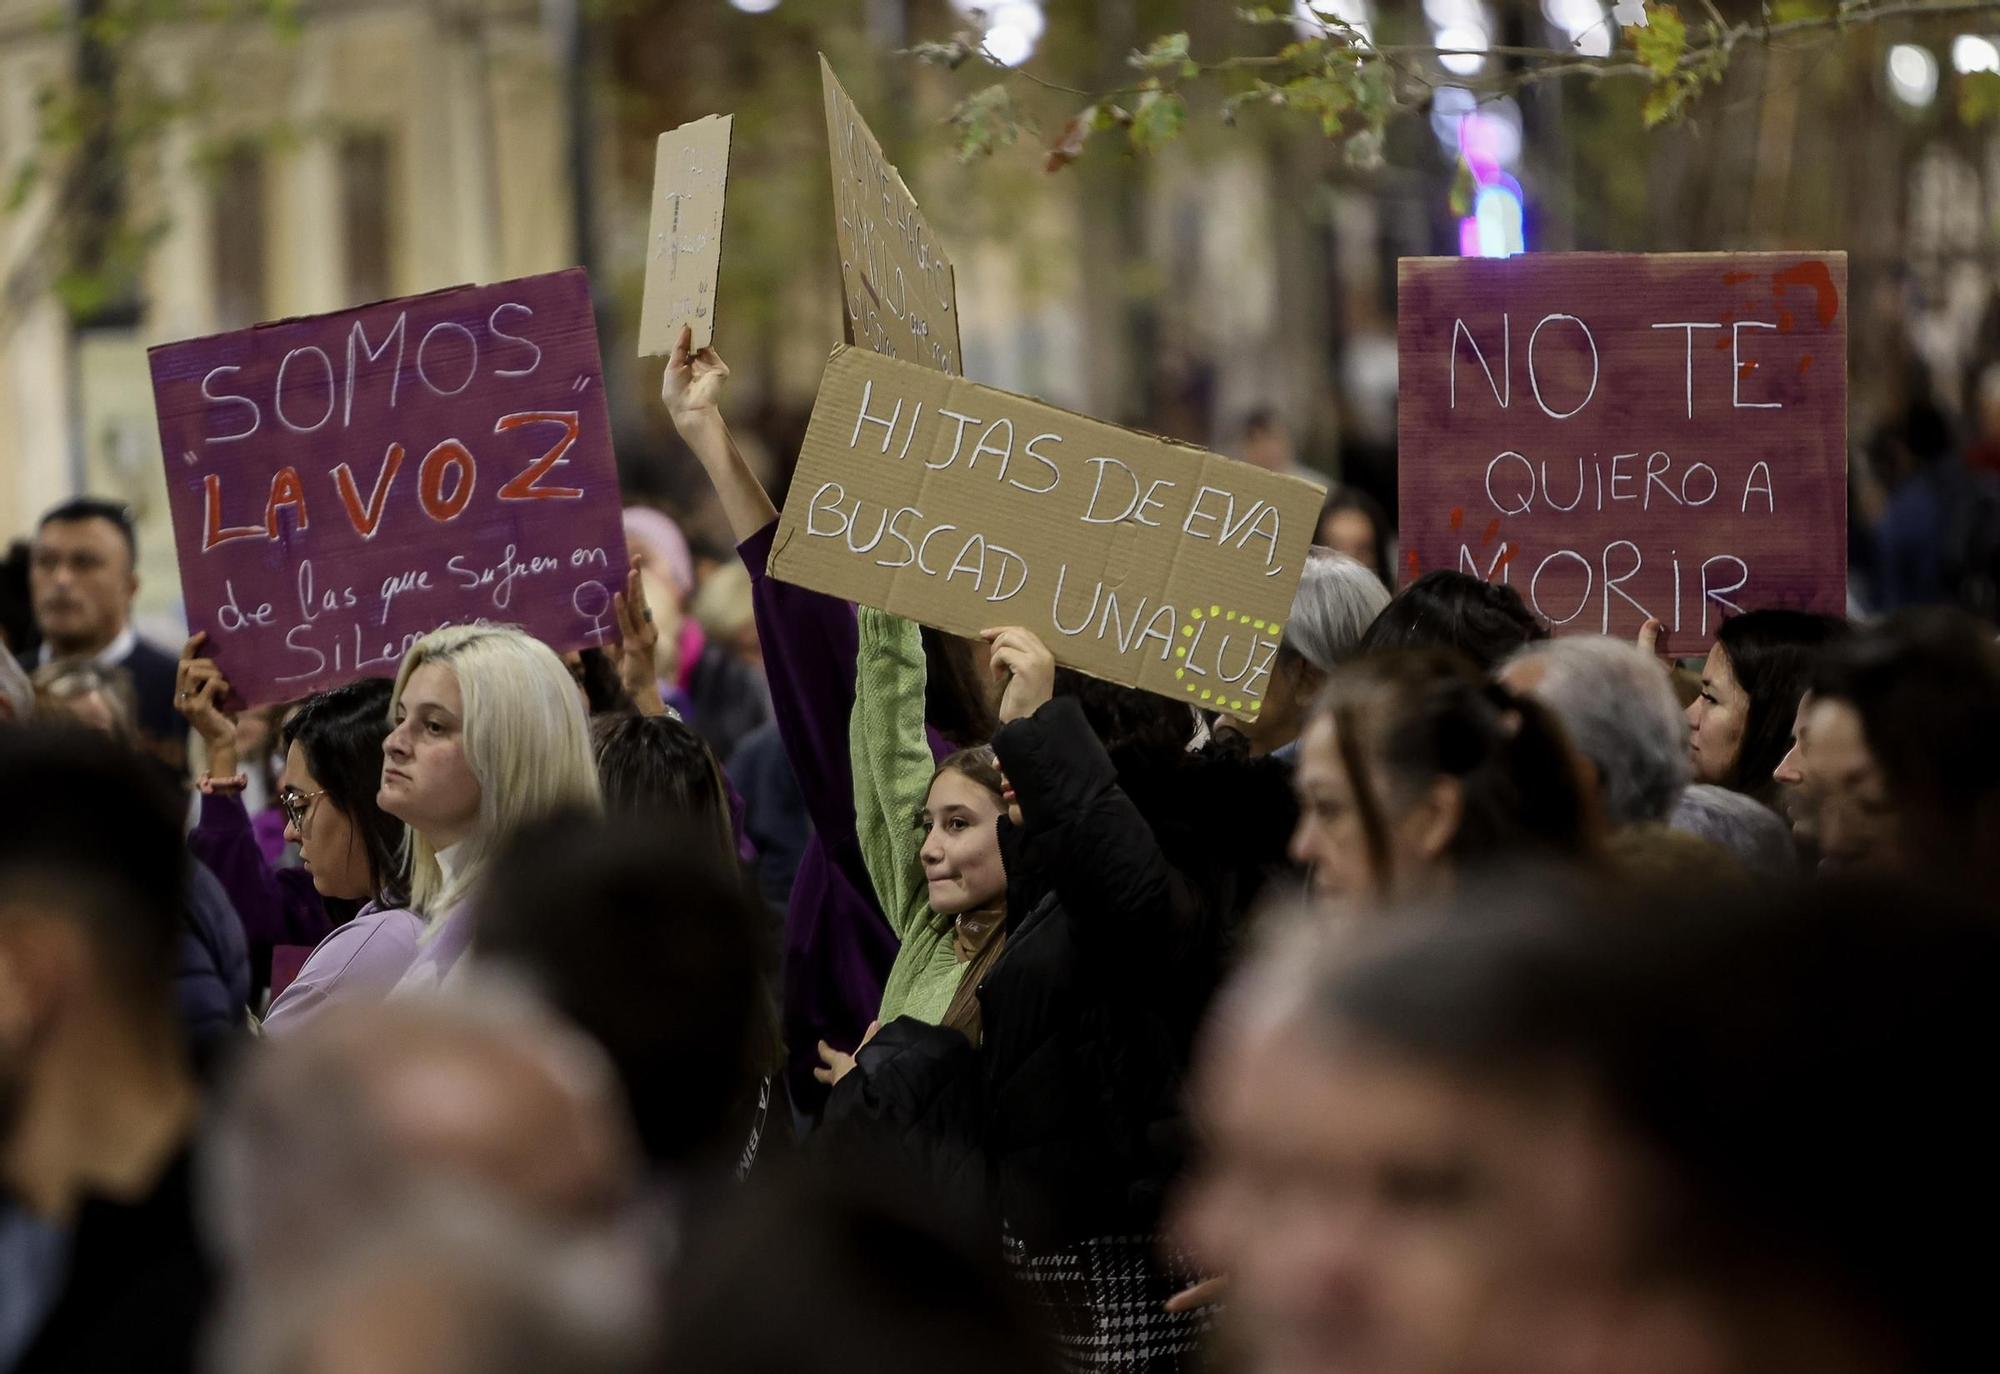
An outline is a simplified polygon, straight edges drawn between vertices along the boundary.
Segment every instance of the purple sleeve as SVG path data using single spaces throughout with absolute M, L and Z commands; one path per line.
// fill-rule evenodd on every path
M 315 945 L 328 933 L 333 924 L 307 872 L 299 869 L 274 869 L 267 861 L 246 808 L 238 795 L 203 795 L 200 800 L 199 822 L 189 834 L 189 849 L 218 879 L 240 918 L 250 952 L 253 984 L 260 988 L 268 985 L 272 947 L 283 944 Z
M 297 1030 L 330 1004 L 382 1001 L 416 959 L 422 919 L 403 909 L 368 912 L 332 933 L 315 949 L 292 984 L 276 999 L 263 1023 L 268 1034 L 281 1035 Z

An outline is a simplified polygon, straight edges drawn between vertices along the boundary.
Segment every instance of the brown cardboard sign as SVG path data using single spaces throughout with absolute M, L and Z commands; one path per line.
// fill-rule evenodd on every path
M 1247 718 L 1258 712 L 1322 499 L 1312 484 L 852 347 L 840 347 L 829 360 L 770 561 L 771 575 L 969 637 L 988 627 L 1017 624 L 1038 632 L 1060 662 L 1096 676 Z
M 656 165 L 639 340 L 639 357 L 670 355 L 683 326 L 692 327 L 692 348 L 698 351 L 712 343 L 723 229 L 726 185 L 733 115 L 711 115 L 660 135 L 656 149 Z
M 1744 609 L 1780 607 L 1839 614 L 1845 606 L 1847 258 L 1840 252 L 1735 254 L 1547 254 L 1502 259 L 1406 259 L 1399 264 L 1399 479 L 1401 580 L 1444 567 L 1512 585 L 1556 632 L 1632 636 L 1649 614 L 1665 624 L 1660 650 L 1677 656 L 1703 651 L 1723 618 Z
M 844 338 L 878 353 L 954 375 L 963 375 L 953 266 L 901 178 L 822 55 L 822 71 L 833 180 L 836 229 L 844 304 Z

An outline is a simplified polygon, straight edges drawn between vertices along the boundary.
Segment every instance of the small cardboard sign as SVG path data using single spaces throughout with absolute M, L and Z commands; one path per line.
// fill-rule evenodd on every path
M 1400 578 L 1447 567 L 1513 586 L 1556 632 L 1632 636 L 1649 615 L 1665 624 L 1660 651 L 1678 656 L 1703 651 L 1723 618 L 1744 609 L 1778 607 L 1840 614 L 1846 601 L 1846 260 L 1843 254 L 1548 254 L 1503 259 L 1404 259 L 1399 265 Z
M 1312 484 L 851 347 L 841 347 L 829 359 L 770 561 L 771 575 L 969 637 L 988 627 L 1019 624 L 1039 633 L 1059 661 L 1095 676 L 1249 718 L 1258 712 L 1322 499 Z
M 659 135 L 639 339 L 639 357 L 670 355 L 684 325 L 692 328 L 692 349 L 698 351 L 712 343 L 723 230 L 726 181 L 734 116 L 714 114 Z
M 627 567 L 619 496 L 587 277 L 577 269 L 486 286 L 468 286 L 157 347 L 148 351 L 189 627 L 208 633 L 208 648 L 239 697 L 254 705 L 292 700 L 357 678 L 393 674 L 406 648 L 435 627 L 480 619 L 518 624 L 560 650 L 617 640 L 611 601 Z
M 903 181 L 822 55 L 821 62 L 832 169 L 836 228 L 844 303 L 843 331 L 846 342 L 955 376 L 963 374 L 953 266 Z

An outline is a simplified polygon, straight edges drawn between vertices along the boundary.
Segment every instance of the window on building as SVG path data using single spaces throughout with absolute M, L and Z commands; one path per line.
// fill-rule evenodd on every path
M 391 148 L 388 136 L 380 133 L 353 133 L 343 139 L 340 150 L 341 195 L 344 224 L 346 299 L 354 305 L 394 296 L 391 208 Z
M 265 161 L 260 149 L 246 144 L 229 149 L 222 157 L 216 172 L 213 245 L 218 325 L 225 329 L 244 327 L 267 319 L 267 284 L 268 250 Z

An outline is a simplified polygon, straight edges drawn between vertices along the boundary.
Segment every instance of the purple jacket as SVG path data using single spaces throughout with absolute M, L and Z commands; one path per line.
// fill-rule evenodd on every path
M 859 644 L 855 613 L 851 604 L 765 576 L 777 524 L 775 520 L 737 548 L 752 580 L 754 610 L 775 719 L 814 829 L 795 878 L 787 909 L 783 958 L 782 1021 L 789 1056 L 788 1079 L 793 1101 L 801 1110 L 816 1112 L 827 1090 L 811 1077 L 821 1038 L 840 1048 L 852 1048 L 875 1016 L 898 943 L 875 898 L 857 838 L 849 736 Z M 942 742 L 932 735 L 933 753 L 943 756 Z
M 328 1005 L 382 1001 L 408 970 L 418 955 L 418 940 L 424 926 L 423 918 L 403 908 L 384 909 L 371 902 L 352 920 L 333 931 L 316 947 L 291 985 L 274 1001 L 263 1023 L 268 1035 L 288 1034 L 311 1021 Z
M 316 946 L 335 925 L 306 871 L 296 868 L 275 868 L 268 860 L 240 795 L 202 795 L 198 823 L 188 836 L 190 852 L 215 875 L 239 916 L 249 951 L 253 990 L 269 986 L 272 948 L 279 945 Z

